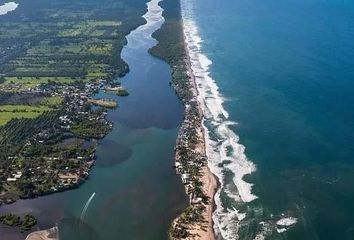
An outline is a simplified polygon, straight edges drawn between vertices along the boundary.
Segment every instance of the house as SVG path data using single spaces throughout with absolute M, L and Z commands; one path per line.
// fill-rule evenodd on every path
M 22 172 L 18 172 L 15 174 L 13 174 L 14 178 L 17 179 L 21 178 L 22 174 Z
M 181 174 L 183 170 L 182 164 L 179 162 L 177 162 L 175 163 L 176 171 L 178 174 Z
M 182 173 L 182 181 L 184 184 L 188 183 L 189 178 L 189 174 L 184 173 L 183 175 Z

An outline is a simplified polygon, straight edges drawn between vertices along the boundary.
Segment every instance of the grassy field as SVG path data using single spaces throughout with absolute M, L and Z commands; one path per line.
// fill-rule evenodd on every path
M 21 84 L 31 87 L 44 83 L 52 82 L 63 83 L 71 83 L 81 79 L 80 78 L 62 77 L 5 77 L 4 80 L 4 84 Z
M 116 40 L 112 38 L 108 39 L 92 37 L 90 38 L 82 38 L 81 33 L 74 37 L 63 37 L 59 42 L 58 38 L 49 40 L 44 40 L 28 49 L 24 55 L 9 62 L 9 71 L 6 78 L 13 77 L 17 77 L 17 83 L 20 77 L 25 81 L 35 82 L 46 81 L 55 81 L 64 82 L 81 79 L 87 80 L 90 78 L 105 78 L 110 66 L 112 65 L 114 47 Z M 68 28 L 67 31 L 75 29 L 74 29 Z
M 46 106 L 52 108 L 56 108 L 60 106 L 63 101 L 63 99 L 59 96 L 54 96 L 52 97 L 46 97 L 42 99 L 41 98 L 40 104 L 44 106 Z
M 19 92 L 31 89 L 39 86 L 42 84 L 46 84 L 52 82 L 54 83 L 67 84 L 73 83 L 79 80 L 84 81 L 88 80 L 86 78 L 82 78 L 60 77 L 4 77 L 4 82 L 0 84 L 0 91 L 13 92 Z
M 44 112 L 49 111 L 52 109 L 47 106 L 39 106 L 19 105 L 3 105 L 1 106 L 0 107 L 0 126 L 4 125 L 9 121 L 14 118 L 33 118 L 37 117 L 43 113 Z
M 20 20 L 0 21 L 0 72 L 4 81 L 0 84 L 0 90 L 9 91 L 14 87 L 14 91 L 22 91 L 49 82 L 70 83 L 80 80 L 86 81 L 99 78 L 106 79 L 126 71 L 127 67 L 120 59 L 119 53 L 124 43 L 124 22 L 118 14 L 107 18 L 99 15 L 100 11 L 106 10 L 106 6 L 96 6 L 94 13 L 74 6 L 66 11 L 58 10 L 55 5 L 56 13 L 52 12 L 53 6 L 47 1 L 49 9 L 44 9 L 39 13 L 41 21 L 37 21 L 38 16 L 32 16 L 24 22 Z M 121 11 L 121 3 L 108 0 L 104 0 L 110 3 L 111 8 Z M 93 18 L 93 14 L 99 14 L 97 18 Z M 81 7 L 81 1 L 71 5 L 77 4 Z M 86 3 L 97 5 L 97 2 Z M 16 84 L 21 86 L 12 86 Z
M 115 28 L 123 24 L 119 21 L 95 21 L 89 20 L 87 21 L 72 24 L 70 28 L 67 28 L 59 32 L 58 36 L 61 37 L 73 37 L 82 36 L 100 37 L 106 34 L 112 36 L 117 36 L 118 34 Z

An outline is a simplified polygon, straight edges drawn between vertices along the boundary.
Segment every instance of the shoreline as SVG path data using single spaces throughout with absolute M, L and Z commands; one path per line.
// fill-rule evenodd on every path
M 185 126 L 189 124 L 196 130 L 198 142 L 194 148 L 189 148 L 188 150 L 193 153 L 197 153 L 203 160 L 202 166 L 198 174 L 196 174 L 196 179 L 201 181 L 203 193 L 207 196 L 208 201 L 201 204 L 203 208 L 202 219 L 195 222 L 188 223 L 183 225 L 186 229 L 189 235 L 184 239 L 193 240 L 215 240 L 214 223 L 212 217 L 215 207 L 214 197 L 218 187 L 218 179 L 211 171 L 208 165 L 208 161 L 206 151 L 206 141 L 205 130 L 203 124 L 204 115 L 201 106 L 201 104 L 198 100 L 199 92 L 196 84 L 196 80 L 191 65 L 191 61 L 185 36 L 184 29 L 185 28 L 182 15 L 180 21 L 183 38 L 183 45 L 184 57 L 183 61 L 186 68 L 187 80 L 190 86 L 189 91 L 191 95 L 190 99 L 182 101 L 185 107 L 184 118 L 177 136 L 176 149 L 183 141 L 184 136 L 186 135 Z M 191 120 L 193 117 L 188 108 L 193 102 L 198 112 L 198 120 L 194 124 L 190 124 Z M 196 204 L 195 196 L 191 195 L 189 185 L 185 185 L 185 189 L 190 201 L 190 205 Z M 172 228 L 178 228 L 178 223 L 183 213 L 175 219 L 172 224 Z M 176 150 L 175 156 L 176 168 L 180 158 L 180 152 Z M 178 96 L 180 96 L 179 92 L 178 83 L 174 83 L 174 87 Z M 174 239 L 174 237 L 170 235 L 171 239 Z M 181 7 L 179 11 L 183 11 Z M 182 177 L 183 182 L 183 174 Z
M 198 100 L 198 90 L 195 77 L 192 69 L 191 62 L 183 29 L 184 29 L 182 14 L 180 16 L 178 26 L 182 39 L 178 44 L 184 45 L 181 47 L 182 59 L 178 59 L 180 64 L 179 66 L 175 66 L 162 57 L 152 53 L 152 55 L 161 59 L 169 63 L 172 69 L 178 68 L 182 69 L 184 76 L 184 82 L 179 83 L 176 81 L 172 81 L 172 85 L 181 101 L 185 107 L 184 118 L 179 128 L 175 148 L 175 160 L 177 172 L 177 163 L 181 161 L 183 157 L 183 151 L 187 149 L 189 162 L 191 168 L 186 167 L 187 171 L 193 170 L 193 166 L 198 169 L 196 173 L 189 175 L 193 176 L 185 182 L 183 179 L 184 174 L 180 173 L 183 181 L 185 186 L 185 191 L 189 198 L 189 204 L 183 212 L 173 220 L 172 226 L 169 232 L 169 238 L 174 239 L 180 239 L 182 238 L 173 236 L 173 229 L 177 229 L 181 226 L 186 232 L 186 237 L 181 237 L 185 239 L 215 240 L 214 225 L 212 217 L 215 207 L 214 198 L 218 185 L 217 177 L 213 174 L 208 166 L 208 161 L 206 155 L 206 141 L 205 130 L 203 124 L 203 113 L 200 102 Z M 50 229 L 46 230 L 38 231 L 29 234 L 26 240 L 35 240 L 39 239 L 48 240 L 52 240 L 52 238 L 48 238 Z M 184 217 L 186 217 L 186 212 L 191 206 L 193 210 L 193 219 L 186 223 Z M 193 192 L 197 188 L 201 188 L 201 192 Z M 196 187 L 195 182 L 202 183 Z M 46 235 L 47 233 L 47 238 L 38 238 Z M 173 80 L 176 80 L 174 74 L 172 73 Z M 183 11 L 179 5 L 179 12 Z
M 214 240 L 215 238 L 213 219 L 213 213 L 215 208 L 214 197 L 218 186 L 218 182 L 208 165 L 205 129 L 203 124 L 204 116 L 202 108 L 202 102 L 198 101 L 199 92 L 197 87 L 196 76 L 193 70 L 192 61 L 188 47 L 182 10 L 182 4 L 180 0 L 173 1 L 163 1 L 165 24 L 152 35 L 159 43 L 149 51 L 152 55 L 165 61 L 170 65 L 172 72 L 172 80 L 171 84 L 185 108 L 183 116 L 184 117 L 179 128 L 175 148 L 175 163 L 176 173 L 180 174 L 189 202 L 184 210 L 172 221 L 169 233 L 169 239 L 173 240 L 180 239 L 191 239 Z
M 55 226 L 51 228 L 34 231 L 27 234 L 26 240 L 59 240 L 59 226 Z M 113 100 L 99 98 L 99 99 L 90 98 L 89 101 L 92 105 L 103 106 L 107 108 L 113 108 L 113 109 L 117 107 L 117 103 L 112 101 Z M 147 25 L 150 22 L 146 18 L 150 12 L 150 5 L 156 1 L 154 0 L 150 0 L 146 2 L 146 12 L 141 16 L 146 22 L 131 30 L 130 33 L 125 36 L 125 39 L 133 32 L 140 27 Z M 108 87 L 111 85 L 105 84 L 104 87 L 99 88 L 108 92 L 110 92 L 123 90 L 127 91 L 120 85 L 116 88 Z M 120 79 L 129 73 L 129 64 L 125 71 L 122 75 L 118 75 Z M 127 44 L 125 42 L 123 49 Z M 117 93 L 118 97 L 122 95 Z M 99 139 L 102 139 L 106 136 L 103 136 Z M 120 53 L 122 55 L 123 48 Z M 112 79 L 108 82 L 112 83 Z M 121 96 L 128 96 L 126 94 Z M 157 0 L 159 2 L 163 0 Z M 94 151 L 96 153 L 96 147 Z M 106 119 L 107 114 L 104 118 Z M 126 61 L 123 59 L 124 63 Z
M 45 230 L 41 230 L 33 232 L 28 235 L 25 240 L 58 240 L 59 238 L 58 233 L 59 235 L 58 228 L 59 227 L 55 227 Z
M 97 141 L 104 138 L 112 129 L 113 125 L 106 117 L 108 106 L 104 107 L 101 113 L 90 111 L 84 112 L 83 108 L 84 104 L 89 104 L 94 107 L 91 97 L 95 95 L 95 91 L 100 90 L 100 81 L 97 79 L 93 79 L 86 83 L 81 96 L 75 92 L 76 88 L 69 89 L 66 93 L 61 96 L 67 98 L 59 109 L 53 111 L 55 115 L 60 121 L 55 124 L 58 129 L 68 129 L 67 125 L 71 127 L 74 125 L 73 121 L 74 117 L 81 116 L 87 116 L 98 119 L 107 126 L 107 131 L 97 131 L 97 135 L 82 136 L 73 132 L 69 132 L 73 134 L 66 138 L 61 139 L 57 143 L 61 144 L 69 139 L 73 139 L 77 141 L 78 146 L 82 147 L 85 141 L 90 141 L 94 142 L 87 148 L 88 152 L 76 157 L 76 159 L 81 160 L 81 165 L 78 167 L 69 171 L 59 171 L 55 174 L 61 182 L 51 186 L 51 188 L 41 192 L 33 192 L 29 195 L 17 195 L 14 197 L 9 197 L 5 194 L 2 194 L 0 201 L 0 205 L 7 205 L 15 203 L 18 200 L 33 199 L 78 188 L 82 184 L 89 178 L 90 172 L 96 160 L 96 155 L 95 155 L 98 143 Z M 38 139 L 34 138 L 28 140 L 35 144 L 45 144 L 47 139 L 38 137 Z M 50 156 L 45 158 L 48 160 L 56 160 L 57 157 Z M 15 155 L 12 161 L 16 160 L 19 157 Z M 73 103 L 77 104 L 75 108 L 72 107 Z M 67 109 L 65 113 L 63 113 L 63 109 Z M 81 101 L 80 105 L 77 103 Z M 55 91 L 61 91 L 60 89 Z M 20 178 L 22 174 L 18 177 Z
M 218 187 L 218 180 L 216 176 L 212 173 L 208 165 L 208 161 L 206 151 L 206 145 L 205 130 L 203 126 L 203 120 L 204 116 L 202 111 L 200 101 L 199 103 L 198 98 L 199 92 L 196 83 L 195 76 L 191 67 L 191 62 L 190 57 L 187 50 L 187 45 L 185 37 L 183 31 L 183 42 L 186 55 L 185 59 L 185 63 L 187 67 L 188 71 L 187 72 L 189 80 L 193 87 L 192 91 L 193 93 L 193 98 L 197 103 L 198 109 L 202 118 L 198 127 L 200 128 L 201 134 L 200 138 L 201 144 L 200 146 L 203 156 L 206 160 L 206 165 L 201 168 L 202 176 L 201 174 L 200 179 L 203 184 L 203 189 L 204 193 L 208 196 L 209 200 L 208 204 L 205 204 L 206 209 L 203 215 L 207 222 L 203 222 L 196 224 L 191 225 L 191 234 L 197 236 L 191 239 L 211 240 L 215 240 L 215 235 L 213 226 L 214 224 L 212 217 L 213 212 L 215 207 L 214 198 L 216 192 Z M 182 29 L 184 29 L 183 18 L 181 18 L 182 22 Z M 204 230 L 206 226 L 206 231 Z

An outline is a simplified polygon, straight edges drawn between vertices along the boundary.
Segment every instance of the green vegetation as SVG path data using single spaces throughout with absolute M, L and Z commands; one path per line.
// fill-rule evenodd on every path
M 17 1 L 21 7 L 12 13 L 1 17 L 0 26 L 0 65 L 1 79 L 4 83 L 0 85 L 0 90 L 9 91 L 24 91 L 36 87 L 40 84 L 51 82 L 64 83 L 70 83 L 81 80 L 86 81 L 97 78 L 111 79 L 116 76 L 125 74 L 129 68 L 120 57 L 120 52 L 125 42 L 125 36 L 130 30 L 143 23 L 142 15 L 145 7 L 142 1 L 106 0 L 99 2 L 92 0 L 79 0 L 74 2 L 67 0 L 54 1 L 44 0 L 39 0 L 33 3 L 23 0 Z
M 84 147 L 84 140 L 80 140 L 80 134 L 70 129 L 69 125 L 78 126 L 85 125 L 85 118 L 91 119 L 95 120 L 94 128 L 87 126 L 91 134 L 97 137 L 102 136 L 109 131 L 110 127 L 105 121 L 101 111 L 96 111 L 82 115 L 77 114 L 72 116 L 71 120 L 64 116 L 68 116 L 70 112 L 61 110 L 46 112 L 37 118 L 31 119 L 14 119 L 0 129 L 0 171 L 1 187 L 3 191 L 0 195 L 0 202 L 12 202 L 19 198 L 30 198 L 52 192 L 64 190 L 78 185 L 87 175 L 93 159 L 93 154 L 95 150 L 95 145 Z M 99 124 L 105 124 L 105 129 L 98 128 Z M 73 141 L 67 141 L 67 139 L 73 139 Z
M 121 97 L 128 96 L 129 96 L 129 92 L 124 88 L 119 88 L 116 93 L 118 96 L 123 96 Z
M 36 118 L 30 119 L 13 119 L 7 123 L 7 124 L 0 128 L 0 169 L 7 169 L 12 161 L 12 157 L 18 153 L 18 152 L 28 139 L 36 134 L 43 129 L 47 128 L 60 123 L 58 118 L 60 113 L 55 111 L 50 112 L 46 112 Z
M 118 104 L 117 103 L 115 100 L 107 99 L 89 99 L 88 102 L 93 104 L 94 105 L 107 108 L 116 108 Z
M 45 97 L 40 100 L 40 104 L 46 106 L 50 107 L 51 108 L 55 108 L 59 107 L 62 103 L 63 102 L 63 98 L 60 96 L 53 96 L 51 97 Z
M 26 91 L 30 89 L 32 89 L 39 86 L 43 84 L 54 83 L 67 84 L 71 84 L 75 82 L 76 81 L 82 81 L 82 79 L 70 77 L 62 77 L 58 76 L 60 77 L 4 77 L 4 81 L 0 86 L 0 91 L 7 91 L 11 92 Z
M 126 41 L 125 37 L 131 30 L 144 23 L 142 16 L 146 9 L 145 0 L 55 0 L 38 0 L 34 1 L 18 0 L 19 7 L 15 11 L 1 16 L 0 27 L 0 204 L 13 202 L 20 198 L 30 198 L 76 187 L 86 179 L 93 162 L 96 145 L 88 147 L 84 144 L 95 138 L 102 138 L 113 127 L 105 118 L 106 111 L 91 107 L 97 103 L 89 101 L 99 89 L 117 77 L 125 74 L 128 70 L 128 65 L 120 58 L 120 53 Z M 28 229 L 35 220 L 28 216 L 23 219 L 23 230 Z M 102 102 L 105 107 L 116 106 L 115 102 Z M 9 222 L 16 219 L 11 216 Z
M 35 217 L 29 214 L 26 214 L 21 220 L 21 217 L 17 215 L 13 214 L 7 214 L 0 216 L 0 223 L 4 224 L 4 225 L 13 227 L 15 226 L 19 226 L 22 232 L 23 231 L 28 231 L 32 229 L 32 227 L 36 225 L 37 221 Z
M 122 23 L 118 21 L 98 21 L 88 20 L 86 21 L 73 24 L 72 24 L 70 29 L 65 29 L 59 32 L 58 36 L 63 37 L 69 37 L 86 36 L 99 37 L 104 35 L 111 36 L 118 36 L 118 32 L 116 31 L 117 27 L 121 25 Z
M 12 214 L 6 214 L 8 215 L 4 215 L 0 216 L 0 222 L 5 225 L 10 226 L 16 226 L 20 225 L 20 217 L 16 215 Z
M 117 94 L 119 96 L 128 96 L 129 94 L 127 90 L 123 87 L 119 84 L 121 83 L 115 83 L 111 84 L 112 85 L 106 87 L 105 90 L 109 92 L 113 92 Z
M 75 135 L 82 138 L 101 138 L 108 133 L 111 128 L 111 127 L 104 122 L 99 120 L 94 119 L 88 120 L 87 118 L 76 123 L 72 126 L 72 130 Z
M 150 53 L 156 57 L 160 58 L 165 61 L 171 66 L 172 70 L 172 86 L 176 89 L 178 97 L 185 103 L 186 103 L 192 99 L 191 91 L 189 91 L 190 87 L 189 78 L 187 74 L 187 67 L 185 62 L 186 56 L 184 45 L 184 40 L 182 23 L 181 21 L 179 1 L 175 0 L 171 0 L 162 3 L 164 9 L 165 9 L 164 13 L 165 21 L 161 28 L 154 33 L 152 36 L 160 42 L 157 45 L 150 49 Z
M 184 45 L 183 29 L 180 10 L 179 0 L 163 1 L 162 3 L 164 10 L 165 21 L 161 28 L 152 35 L 160 42 L 150 50 L 151 54 L 166 61 L 172 67 L 172 85 L 175 89 L 178 96 L 184 104 L 190 106 L 185 108 L 184 116 L 184 120 L 180 128 L 180 132 L 175 150 L 176 154 L 176 160 L 180 165 L 176 172 L 189 176 L 184 180 L 187 186 L 186 191 L 190 198 L 190 203 L 179 217 L 175 220 L 173 225 L 170 230 L 170 239 L 177 239 L 186 238 L 194 233 L 189 232 L 192 227 L 196 225 L 202 228 L 206 228 L 208 221 L 204 217 L 205 210 L 210 201 L 209 197 L 203 192 L 203 181 L 201 183 L 202 169 L 206 164 L 206 159 L 203 153 L 199 153 L 194 149 L 198 149 L 203 140 L 200 136 L 202 117 L 192 91 L 194 87 L 188 75 L 188 68 L 186 60 L 188 60 Z
M 0 125 L 4 125 L 12 119 L 29 118 L 33 118 L 37 117 L 43 113 L 52 109 L 46 106 L 40 106 L 20 105 L 0 105 Z
M 37 223 L 37 221 L 35 217 L 29 214 L 26 214 L 23 218 L 21 226 L 21 230 L 24 231 L 28 231 L 32 229 L 32 227 L 36 225 Z
M 47 107 L 45 106 L 39 106 L 21 105 L 0 105 L 0 112 L 33 112 L 44 113 L 42 112 L 47 111 L 51 110 Z

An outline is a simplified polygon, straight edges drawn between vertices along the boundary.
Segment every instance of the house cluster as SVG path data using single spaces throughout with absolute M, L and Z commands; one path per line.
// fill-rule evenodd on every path
M 11 164 L 7 170 L 8 170 L 8 176 L 6 180 L 8 182 L 15 182 L 22 177 L 22 172 L 20 171 L 21 167 L 20 169 L 21 166 L 17 164 L 17 162 L 18 158 L 15 156 L 10 156 L 9 155 L 8 160 L 11 161 Z
M 80 167 L 75 169 L 71 169 L 68 167 L 66 167 L 58 172 L 57 177 L 58 175 L 58 182 L 56 186 L 52 186 L 51 189 L 53 192 L 57 191 L 61 191 L 67 189 L 72 188 L 80 184 L 85 179 L 88 177 L 90 168 L 92 167 L 94 160 L 94 156 L 92 153 L 92 155 L 88 157 L 78 156 L 76 160 L 74 159 L 69 159 L 72 161 L 80 161 Z
M 202 137 L 203 137 L 202 132 L 200 125 L 200 115 L 196 113 L 193 108 L 194 104 L 187 104 L 185 112 L 185 118 L 180 128 L 176 145 L 175 150 L 175 164 L 176 172 L 181 175 L 181 179 L 185 186 L 187 194 L 189 195 L 190 203 L 200 202 L 200 192 L 195 192 L 196 185 L 196 181 L 199 177 L 201 168 L 206 164 L 206 160 L 204 151 L 204 147 Z
M 72 120 L 69 115 L 89 115 L 88 110 L 89 102 L 88 102 L 91 98 L 93 94 L 104 87 L 105 80 L 98 80 L 94 81 L 88 82 L 82 85 L 63 85 L 58 87 L 53 95 L 61 96 L 65 100 L 64 107 L 67 113 L 74 113 L 72 114 L 60 116 L 60 119 L 67 127 Z M 102 113 L 101 119 L 105 117 L 105 113 Z
M 39 133 L 35 134 L 32 138 L 32 142 L 33 141 L 36 143 L 42 144 L 51 137 L 50 133 L 48 129 L 42 129 Z M 31 145 L 31 141 L 29 141 L 29 145 Z
M 86 83 L 80 83 L 73 85 L 65 85 L 49 84 L 29 90 L 32 92 L 37 90 L 47 95 L 49 91 L 51 96 L 59 96 L 63 99 L 63 103 L 55 113 L 54 118 L 51 118 L 46 126 L 35 131 L 26 141 L 24 150 L 14 157 L 7 157 L 12 164 L 7 170 L 3 170 L 3 176 L 8 185 L 21 189 L 23 184 L 27 182 L 31 182 L 32 186 L 29 191 L 25 191 L 21 197 L 33 197 L 47 193 L 66 190 L 77 186 L 87 178 L 94 161 L 94 149 L 88 149 L 84 147 L 78 147 L 78 149 L 73 149 L 76 153 L 69 153 L 65 148 L 61 149 L 60 145 L 62 140 L 74 136 L 72 130 L 73 124 L 79 123 L 80 119 L 95 120 L 101 120 L 110 125 L 112 124 L 105 119 L 107 113 L 104 111 L 90 111 L 90 104 L 88 100 L 95 92 L 104 87 L 104 80 L 99 80 Z M 55 156 L 48 156 L 47 152 L 54 144 L 58 144 L 56 151 Z M 0 199 L 0 204 L 8 202 L 5 198 Z M 19 160 L 26 162 L 26 164 L 18 165 Z
M 202 177 L 204 173 L 204 168 L 207 163 L 205 150 L 205 146 L 202 123 L 202 113 L 197 99 L 198 93 L 194 81 L 194 77 L 190 71 L 186 71 L 186 75 L 178 74 L 186 70 L 184 66 L 189 66 L 189 62 L 187 58 L 179 64 L 173 66 L 174 70 L 173 80 L 172 84 L 181 100 L 185 104 L 184 118 L 183 122 L 179 130 L 178 137 L 175 149 L 175 164 L 176 172 L 180 175 L 185 187 L 186 192 L 189 196 L 190 204 L 181 215 L 174 220 L 170 233 L 171 239 L 183 239 L 194 234 L 190 231 L 195 225 L 205 221 L 204 216 L 205 210 L 210 200 L 203 190 L 203 186 Z
M 17 171 L 17 172 L 11 174 L 11 175 L 12 176 L 7 178 L 7 182 L 14 182 L 21 178 L 22 174 L 22 173 L 21 171 Z

